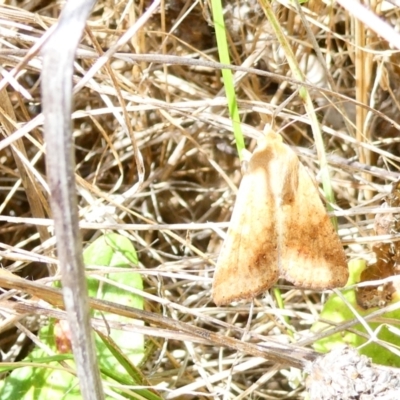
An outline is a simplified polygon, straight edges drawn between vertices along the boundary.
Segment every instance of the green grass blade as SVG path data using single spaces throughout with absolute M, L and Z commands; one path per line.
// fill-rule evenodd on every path
M 236 96 L 232 71 L 227 69 L 222 69 L 222 74 L 228 105 L 230 116 L 232 120 L 235 140 L 240 159 L 242 160 L 242 152 L 245 147 L 244 140 L 241 128 L 239 111 Z M 226 31 L 221 0 L 211 0 L 211 5 L 216 37 L 219 56 L 221 63 L 229 65 L 230 64 L 229 49 L 227 40 Z

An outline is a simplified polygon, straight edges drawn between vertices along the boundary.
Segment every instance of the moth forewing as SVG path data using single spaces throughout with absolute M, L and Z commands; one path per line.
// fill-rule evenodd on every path
M 295 198 L 292 202 L 282 205 L 282 225 L 283 233 L 281 239 L 282 246 L 280 275 L 295 285 L 316 289 L 325 289 L 344 286 L 348 278 L 348 271 L 346 257 L 342 245 L 328 216 L 314 183 L 303 165 L 298 163 L 298 186 Z
M 213 300 L 218 305 L 227 304 L 235 300 L 244 299 L 250 299 L 270 288 L 278 279 L 277 231 L 275 221 L 275 204 L 270 185 L 271 176 L 267 176 L 268 157 L 264 157 L 259 153 L 266 150 L 258 148 L 249 162 L 247 171 L 241 181 L 226 238 L 217 261 L 213 284 Z

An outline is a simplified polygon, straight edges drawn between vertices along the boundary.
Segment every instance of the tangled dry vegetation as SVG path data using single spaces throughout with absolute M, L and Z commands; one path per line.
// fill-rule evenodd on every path
M 156 301 L 147 301 L 147 309 L 186 323 L 254 343 L 273 338 L 282 343 L 313 343 L 309 327 L 318 317 L 321 306 L 321 294 L 282 286 L 284 309 L 280 309 L 268 294 L 256 300 L 249 320 L 249 304 L 244 303 L 217 309 L 209 297 L 213 268 L 231 212 L 241 174 L 221 78 L 221 71 L 213 62 L 219 61 L 208 3 L 170 0 L 110 57 L 107 52 L 128 29 L 136 24 L 150 2 L 98 0 L 76 56 L 74 77 L 75 91 L 73 121 L 79 201 L 83 240 L 87 244 L 114 224 L 114 229 L 129 235 L 138 250 L 147 292 L 169 301 L 161 307 Z M 367 30 L 337 4 L 314 0 L 302 5 L 307 30 L 292 2 L 274 2 L 274 10 L 305 73 L 322 127 L 338 209 L 339 231 L 349 257 L 370 258 L 368 239 L 372 234 L 373 207 L 379 206 L 382 195 L 389 193 L 389 184 L 399 179 L 399 54 L 372 31 Z M 2 267 L 30 280 L 48 277 L 48 265 L 55 261 L 54 244 L 46 224 L 51 215 L 45 182 L 40 85 L 41 61 L 38 52 L 45 34 L 58 18 L 62 4 L 54 1 L 2 0 L 0 7 L 2 93 L 0 103 L 2 116 L 1 177 L 1 245 Z M 254 0 L 234 1 L 225 1 L 225 15 L 232 65 L 259 69 L 259 75 L 245 69 L 235 72 L 236 91 L 248 150 L 254 148 L 254 140 L 269 122 L 283 135 L 285 142 L 293 146 L 312 175 L 318 180 L 319 171 L 309 122 L 283 53 L 258 2 Z M 156 348 L 143 370 L 154 385 L 162 383 L 168 387 L 165 397 L 208 398 L 210 393 L 230 392 L 227 398 L 302 398 L 303 386 L 290 387 L 289 370 L 273 362 L 193 339 L 190 333 L 176 333 L 166 338 L 153 338 Z M 20 331 L 3 322 L 0 348 L 8 355 Z M 377 10 L 391 26 L 396 24 L 400 16 L 397 8 L 385 2 Z M 82 84 L 82 79 L 105 52 L 109 61 Z M 44 225 L 32 225 L 31 217 L 45 219 Z M 17 74 L 4 86 L 5 80 L 13 70 Z M 124 206 L 119 206 L 118 195 L 126 196 Z M 88 228 L 88 222 L 103 224 L 94 229 Z M 126 224 L 140 224 L 133 229 Z

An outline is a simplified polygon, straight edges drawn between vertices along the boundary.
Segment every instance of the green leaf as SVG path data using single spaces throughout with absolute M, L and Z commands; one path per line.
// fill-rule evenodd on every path
M 367 322 L 369 332 L 363 324 L 358 324 L 352 328 L 352 332 L 348 331 L 337 333 L 321 339 L 314 343 L 314 348 L 318 351 L 324 353 L 330 351 L 334 346 L 346 344 L 354 347 L 358 347 L 360 353 L 371 358 L 374 363 L 394 367 L 400 367 L 400 357 L 389 350 L 374 342 L 367 343 L 372 331 L 378 339 L 388 344 L 398 348 L 399 338 L 398 332 L 392 324 L 400 325 L 400 310 L 385 313 L 381 318 L 391 322 L 391 325 L 379 322 Z M 329 297 L 323 308 L 320 317 L 321 320 L 329 321 L 336 324 L 352 320 L 356 317 L 353 312 L 348 306 L 348 302 L 361 317 L 366 316 L 377 310 L 377 308 L 365 310 L 357 304 L 355 289 L 344 289 L 343 294 L 345 301 L 335 294 Z M 365 261 L 356 260 L 349 262 L 349 269 L 350 275 L 347 287 L 360 281 L 360 276 L 363 270 L 366 268 Z M 332 327 L 332 325 L 322 322 L 317 322 L 311 328 L 312 332 L 318 333 L 323 331 Z
M 111 234 L 101 237 L 91 244 L 84 252 L 84 259 L 85 265 L 111 267 L 115 268 L 119 267 L 127 270 L 127 272 L 115 272 L 104 275 L 104 277 L 113 282 L 124 286 L 128 286 L 135 289 L 143 290 L 143 282 L 140 274 L 132 271 L 132 265 L 137 265 L 138 261 L 136 252 L 130 240 L 123 236 L 115 234 Z M 89 295 L 98 299 L 107 300 L 143 310 L 144 305 L 142 297 L 111 283 L 100 282 L 97 277 L 90 277 L 88 280 Z M 111 329 L 109 333 L 110 337 L 129 359 L 136 365 L 142 361 L 144 354 L 144 335 L 136 333 Z M 101 366 L 107 369 L 114 370 L 122 374 L 126 373 L 125 369 L 121 366 L 101 339 L 96 335 L 95 341 L 100 360 Z M 121 323 L 126 323 L 145 324 L 141 321 L 134 321 L 128 318 L 116 315 L 103 313 L 96 310 L 94 317 Z
M 14 363 L 13 371 L 7 378 L 0 382 L 0 398 L 9 400 L 30 399 L 34 400 L 67 399 L 81 399 L 77 378 L 63 367 L 59 362 L 63 361 L 71 366 L 73 372 L 75 369 L 72 359 L 72 355 L 58 355 L 51 357 L 41 348 L 35 347 L 31 354 L 22 363 Z M 51 348 L 55 348 L 53 329 L 54 324 L 41 328 L 39 338 Z
M 4 367 L 3 371 L 12 370 L 11 374 L 0 382 L 0 398 L 14 400 L 81 399 L 77 378 L 74 376 L 75 365 L 71 354 L 57 354 L 61 341 L 68 348 L 68 333 L 59 329 L 60 324 L 56 320 L 51 320 L 48 325 L 42 328 L 39 333 L 39 339 L 54 352 L 55 356 L 49 356 L 46 351 L 36 347 L 22 363 L 12 363 Z M 144 306 L 143 298 L 138 294 L 131 291 L 141 291 L 143 287 L 143 282 L 140 274 L 133 270 L 138 263 L 138 258 L 134 247 L 129 239 L 123 236 L 113 233 L 101 237 L 88 246 L 84 253 L 84 262 L 87 267 L 96 267 L 106 273 L 91 275 L 88 279 L 88 288 L 90 296 L 138 308 L 142 310 Z M 161 399 L 157 394 L 147 389 L 133 390 L 113 388 L 112 384 L 133 386 L 138 385 L 150 385 L 136 367 L 143 359 L 145 353 L 144 336 L 139 333 L 118 330 L 109 328 L 103 332 L 96 332 L 95 341 L 99 364 L 103 379 L 109 382 L 111 386 L 107 385 L 107 398 L 137 398 L 138 394 L 147 399 Z M 93 316 L 108 322 L 113 321 L 138 325 L 143 325 L 143 321 L 136 321 L 123 317 L 95 311 Z M 121 271 L 107 273 L 107 268 L 120 268 Z

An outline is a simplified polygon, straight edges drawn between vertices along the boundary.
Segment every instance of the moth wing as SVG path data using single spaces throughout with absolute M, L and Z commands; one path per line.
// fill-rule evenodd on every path
M 297 173 L 292 176 L 292 185 L 298 186 L 294 196 L 282 197 L 282 213 L 280 214 L 283 219 L 282 223 L 280 256 L 280 275 L 295 285 L 306 287 L 319 290 L 344 286 L 348 278 L 348 271 L 346 257 L 343 247 L 320 198 L 317 189 L 308 173 L 295 154 L 288 148 L 297 161 Z
M 266 164 L 254 163 L 254 153 L 249 165 L 249 169 L 242 179 L 238 192 L 226 238 L 218 258 L 213 283 L 213 300 L 218 305 L 224 305 L 236 300 L 251 299 L 270 288 L 278 280 L 277 237 L 275 226 L 275 203 L 270 191 Z

